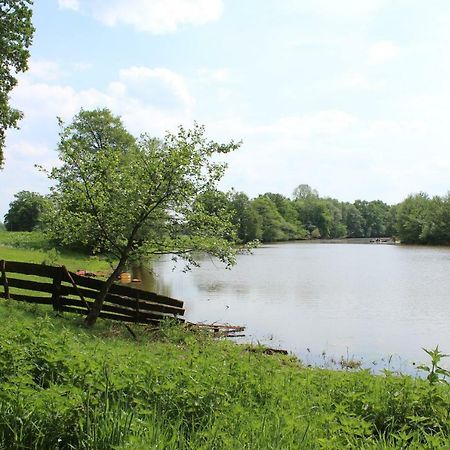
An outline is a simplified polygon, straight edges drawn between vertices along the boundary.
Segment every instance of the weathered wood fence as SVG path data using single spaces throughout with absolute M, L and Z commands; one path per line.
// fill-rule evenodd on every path
M 0 295 L 7 299 L 40 304 L 52 305 L 54 310 L 59 313 L 66 312 L 86 315 L 104 282 L 100 280 L 84 277 L 68 271 L 64 266 L 59 267 L 28 263 L 0 260 L 0 286 L 3 286 L 3 294 Z M 179 300 L 123 285 L 114 284 L 111 288 L 100 313 L 100 317 L 126 322 L 145 323 L 157 323 L 166 317 L 174 317 L 180 321 L 185 321 L 180 317 L 184 315 L 183 302 Z M 11 277 L 10 274 L 19 274 L 23 276 Z M 51 295 L 35 295 L 35 293 L 42 293 Z

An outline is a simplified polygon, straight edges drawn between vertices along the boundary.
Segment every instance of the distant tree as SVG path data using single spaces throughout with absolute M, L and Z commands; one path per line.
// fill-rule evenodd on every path
M 107 110 L 80 111 L 69 126 L 61 125 L 59 148 L 60 166 L 52 169 L 49 175 L 56 183 L 52 190 L 53 210 L 49 222 L 50 232 L 65 244 L 96 238 L 98 248 L 116 258 L 117 263 L 92 306 L 86 319 L 86 325 L 93 325 L 101 311 L 103 303 L 110 288 L 130 257 L 137 257 L 145 255 L 171 253 L 184 259 L 189 264 L 196 264 L 197 252 L 208 252 L 227 264 L 233 264 L 236 250 L 229 238 L 233 231 L 233 226 L 227 217 L 211 214 L 205 195 L 216 190 L 216 185 L 223 176 L 226 165 L 216 161 L 216 156 L 237 149 L 239 145 L 233 142 L 222 145 L 205 139 L 203 127 L 196 125 L 190 131 L 180 127 L 175 135 L 168 133 L 162 141 L 144 135 L 136 141 L 125 129 L 120 119 Z
M 4 222 L 5 226 L 8 231 L 31 231 L 39 227 L 42 215 L 48 203 L 45 197 L 38 193 L 26 191 L 22 191 L 14 195 L 14 200 L 10 203 L 8 212 L 4 217 Z
M 329 237 L 333 239 L 345 237 L 347 236 L 347 227 L 343 220 L 342 203 L 335 199 L 329 198 L 324 199 L 324 200 L 328 209 L 331 219 L 329 230 Z
M 293 198 L 297 200 L 301 200 L 313 198 L 318 198 L 319 194 L 317 190 L 312 188 L 307 184 L 300 184 L 294 189 L 293 194 Z
M 262 221 L 256 210 L 256 209 L 245 193 L 232 191 L 230 194 L 230 205 L 232 212 L 232 220 L 237 230 L 238 238 L 241 243 L 245 243 L 262 239 L 262 228 L 261 230 Z
M 398 205 L 397 220 L 398 222 L 397 226 L 398 236 L 403 243 L 424 243 L 424 236 L 422 233 L 426 224 L 430 204 L 430 200 L 427 194 L 423 193 L 411 195 Z
M 343 203 L 342 208 L 342 219 L 346 226 L 347 232 L 347 237 L 364 237 L 364 232 L 363 228 L 364 220 L 361 214 L 357 208 L 353 204 L 349 203 Z
M 278 211 L 282 216 L 286 220 L 291 223 L 295 224 L 298 220 L 296 211 L 290 199 L 281 194 L 268 192 L 263 195 L 271 200 L 275 205 Z
M 5 134 L 7 129 L 13 127 L 17 127 L 18 121 L 22 118 L 22 113 L 9 105 L 9 95 L 11 91 L 16 85 L 17 81 L 16 77 L 17 73 L 26 71 L 28 67 L 28 63 L 29 53 L 28 49 L 31 45 L 34 31 L 32 24 L 32 12 L 31 7 L 33 2 L 30 0 L 0 0 L 0 167 L 3 165 L 4 157 Z
M 389 236 L 394 237 L 394 238 L 398 236 L 398 227 L 397 229 L 398 222 L 397 218 L 398 212 L 398 205 L 390 205 L 389 208 L 385 223 L 386 227 L 386 235 Z
M 268 242 L 289 240 L 298 239 L 304 237 L 299 227 L 295 224 L 290 223 L 281 215 L 273 201 L 269 197 L 262 195 L 252 201 L 252 205 L 255 209 L 260 218 L 261 228 L 261 241 Z
M 303 224 L 306 230 L 311 234 L 316 228 L 315 237 L 327 238 L 331 237 L 331 233 L 333 218 L 326 200 L 313 196 L 302 199 L 298 199 L 295 203 L 295 206 L 298 212 L 299 219 Z
M 371 201 L 357 200 L 353 203 L 360 213 L 363 219 L 363 233 L 365 237 L 382 237 L 387 235 L 387 226 L 389 214 L 389 206 L 380 200 Z
M 450 193 L 442 197 L 436 196 L 431 199 L 426 216 L 425 224 L 422 228 L 421 239 L 424 243 L 431 244 L 441 244 L 450 245 Z
M 6 227 L 5 227 L 4 223 L 0 222 L 0 231 L 6 231 Z

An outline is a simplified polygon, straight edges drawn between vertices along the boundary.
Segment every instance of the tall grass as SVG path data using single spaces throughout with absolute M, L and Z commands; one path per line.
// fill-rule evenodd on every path
M 103 321 L 92 331 L 85 330 L 78 319 L 47 317 L 43 309 L 2 301 L 0 339 L 0 448 L 11 449 L 300 449 L 327 448 L 443 448 L 450 445 L 450 389 L 447 385 L 387 373 L 383 376 L 374 376 L 366 371 L 344 372 L 305 368 L 295 358 L 278 355 L 268 356 L 225 341 L 214 341 L 204 334 L 191 332 L 168 322 L 159 330 L 136 327 L 140 342 L 131 341 L 119 325 Z

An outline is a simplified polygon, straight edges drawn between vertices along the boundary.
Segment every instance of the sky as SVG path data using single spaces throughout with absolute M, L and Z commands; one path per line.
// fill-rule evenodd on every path
M 144 131 L 160 138 L 180 125 L 190 126 L 195 121 L 205 125 L 208 137 L 217 141 L 242 140 L 241 148 L 226 158 L 229 166 L 221 185 L 225 191 L 232 187 L 253 197 L 270 191 L 290 196 L 298 184 L 309 184 L 322 195 L 345 201 L 380 199 L 393 205 L 411 193 L 423 191 L 433 195 L 445 195 L 450 188 L 450 2 L 446 0 L 337 0 L 35 0 L 33 19 L 36 30 L 27 73 L 19 75 L 19 83 L 11 95 L 11 104 L 25 113 L 19 130 L 10 130 L 7 135 L 5 168 L 1 172 L 0 221 L 17 191 L 28 190 L 47 194 L 50 185 L 44 173 L 36 169 L 36 164 L 49 168 L 57 164 L 58 116 L 68 123 L 79 110 L 106 107 L 121 116 L 128 130 L 137 136 Z

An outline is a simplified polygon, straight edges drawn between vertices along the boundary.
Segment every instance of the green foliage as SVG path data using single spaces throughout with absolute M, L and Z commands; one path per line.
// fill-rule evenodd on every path
M 176 134 L 167 134 L 163 141 L 144 135 L 137 141 L 126 131 L 120 119 L 107 110 L 80 111 L 70 125 L 63 126 L 60 135 L 59 154 L 62 165 L 52 170 L 48 176 L 57 183 L 52 191 L 53 210 L 46 219 L 52 237 L 66 245 L 81 243 L 119 259 L 144 254 L 174 253 L 194 263 L 194 251 L 206 251 L 231 264 L 234 255 L 230 240 L 233 230 L 229 218 L 218 214 L 209 214 L 206 195 L 217 190 L 215 186 L 222 176 L 226 166 L 213 160 L 217 154 L 225 154 L 239 146 L 232 142 L 226 145 L 220 145 L 206 140 L 203 127 L 196 125 L 191 131 L 180 127 Z
M 8 231 L 32 231 L 38 229 L 41 225 L 41 218 L 43 214 L 48 207 L 48 200 L 39 193 L 26 191 L 21 191 L 14 195 L 14 200 L 10 203 L 8 213 L 4 216 L 5 226 Z
M 387 221 L 389 213 L 389 206 L 383 202 L 379 200 L 367 202 L 367 201 L 356 200 L 354 204 L 362 216 L 363 236 L 368 237 L 381 237 L 386 236 L 387 230 Z
M 438 345 L 433 349 L 428 350 L 426 349 L 422 349 L 430 356 L 431 362 L 431 366 L 424 365 L 420 365 L 419 369 L 426 372 L 428 381 L 432 384 L 442 382 L 449 383 L 445 378 L 450 378 L 450 371 L 446 369 L 439 365 L 440 361 L 444 358 L 450 356 L 445 354 L 440 351 Z
M 309 199 L 318 198 L 319 194 L 317 190 L 312 188 L 307 184 L 300 184 L 295 188 L 293 192 L 293 196 L 295 200 L 305 200 Z
M 229 207 L 232 212 L 232 221 L 236 228 L 239 242 L 244 243 L 261 239 L 261 219 L 248 197 L 245 193 L 239 192 L 231 191 L 230 196 L 230 203 Z
M 0 3 L 0 168 L 4 160 L 3 151 L 5 143 L 5 133 L 8 128 L 17 127 L 18 122 L 22 116 L 21 112 L 13 108 L 9 104 L 9 95 L 11 91 L 16 85 L 17 81 L 16 77 L 17 73 L 26 71 L 28 67 L 29 49 L 31 44 L 34 31 L 31 19 L 32 19 L 31 0 L 1 0 Z
M 450 197 L 448 194 L 442 197 L 436 196 L 430 199 L 427 194 L 421 193 L 408 196 L 408 197 L 396 207 L 396 212 L 397 230 L 398 236 L 403 243 L 438 244 L 450 244 Z
M 398 234 L 402 242 L 407 243 L 415 243 L 422 242 L 422 232 L 426 219 L 427 211 L 429 203 L 429 199 L 427 195 L 423 193 L 414 195 L 410 195 L 399 205 L 397 218 L 398 222 Z
M 368 371 L 344 372 L 305 368 L 294 358 L 280 355 L 269 356 L 226 341 L 215 341 L 202 333 L 192 332 L 172 323 L 164 324 L 160 331 L 136 326 L 139 342 L 131 341 L 124 327 L 104 321 L 93 331 L 86 331 L 76 319 L 49 319 L 37 308 L 34 318 L 26 305 L 3 305 L 0 309 L 4 324 L 0 330 L 0 448 L 121 449 L 241 449 L 444 448 L 450 444 L 450 389 L 447 385 L 404 376 L 373 376 Z
M 445 197 L 433 197 L 429 202 L 428 208 L 426 208 L 425 220 L 423 224 L 420 236 L 420 240 L 425 243 L 432 244 L 450 244 L 450 197 L 448 193 Z
M 344 203 L 342 206 L 342 211 L 343 221 L 346 227 L 347 231 L 347 236 L 355 238 L 364 236 L 364 219 L 361 213 L 355 205 L 348 203 Z
M 61 256 L 59 252 L 55 249 L 54 248 L 49 250 L 45 253 L 45 256 L 41 263 L 45 265 L 57 266 L 61 265 Z
M 271 198 L 271 194 L 265 194 L 253 200 L 252 205 L 259 217 L 260 231 L 260 239 L 264 242 L 282 241 L 287 240 L 298 239 L 304 237 L 305 235 L 301 227 L 297 224 L 288 221 L 286 217 L 284 217 L 278 208 L 276 203 Z M 281 198 L 281 205 L 279 202 L 279 207 L 286 215 L 288 217 L 292 210 L 289 209 L 290 205 L 287 201 L 285 204 Z
M 295 205 L 298 212 L 299 218 L 304 225 L 307 231 L 311 234 L 314 229 L 318 229 L 321 237 L 323 238 L 327 238 L 331 237 L 331 233 L 333 217 L 327 202 L 325 199 L 321 199 L 313 196 L 305 199 L 296 200 Z
M 5 227 L 4 223 L 0 222 L 0 232 L 5 231 L 6 231 L 6 227 Z

